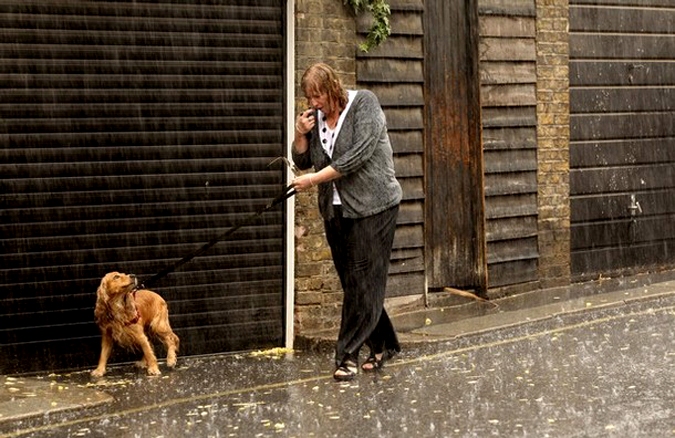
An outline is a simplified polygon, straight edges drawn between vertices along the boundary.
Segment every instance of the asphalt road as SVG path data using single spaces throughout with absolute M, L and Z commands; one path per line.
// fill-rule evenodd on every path
M 531 321 L 456 334 L 462 328 L 452 323 L 453 336 L 411 343 L 379 373 L 360 373 L 352 383 L 336 383 L 332 378 L 332 352 L 275 350 L 179 359 L 178 367 L 152 379 L 130 365 L 115 366 L 105 378 L 92 381 L 87 370 L 59 375 L 4 377 L 5 405 L 0 402 L 0 437 L 156 437 L 473 437 L 675 437 L 675 315 L 675 287 L 670 283 L 666 289 L 648 297 L 612 303 L 538 318 L 533 308 Z M 23 411 L 9 412 L 19 399 L 24 400 Z M 8 402 L 7 393 L 16 397 Z

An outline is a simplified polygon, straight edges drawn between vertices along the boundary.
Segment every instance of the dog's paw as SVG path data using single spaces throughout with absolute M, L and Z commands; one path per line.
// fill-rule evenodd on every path
M 166 365 L 170 368 L 174 368 L 176 365 L 177 361 L 177 357 L 174 355 L 169 355 L 167 358 Z
M 91 372 L 91 376 L 95 378 L 99 378 L 103 376 L 106 372 L 106 371 L 107 370 L 98 368 L 92 371 Z
M 157 376 L 161 375 L 161 372 L 158 367 L 149 367 L 147 370 L 147 374 L 150 376 Z

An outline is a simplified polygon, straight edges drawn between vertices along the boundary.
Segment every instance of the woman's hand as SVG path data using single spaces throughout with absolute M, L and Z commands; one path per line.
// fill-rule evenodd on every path
M 316 173 L 308 173 L 297 177 L 293 179 L 292 184 L 293 188 L 298 192 L 300 192 L 308 190 L 318 183 Z
M 316 122 L 313 109 L 308 109 L 299 114 L 296 119 L 295 126 L 296 137 L 299 135 L 303 136 L 310 132 L 315 125 Z

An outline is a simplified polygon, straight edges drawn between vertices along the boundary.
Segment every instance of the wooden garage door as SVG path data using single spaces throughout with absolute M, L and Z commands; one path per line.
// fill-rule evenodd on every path
M 675 5 L 672 0 L 572 0 L 570 4 L 571 167 L 570 184 L 571 188 L 572 270 L 577 280 L 596 278 L 601 275 L 612 275 L 675 267 L 675 68 Z
M 104 273 L 117 270 L 148 278 L 266 205 L 283 188 L 285 172 L 281 166 L 267 167 L 271 160 L 284 154 L 283 8 L 281 0 L 114 2 L 23 0 L 0 0 L 0 85 L 2 96 L 0 104 L 0 249 L 0 373 L 46 369 L 95 365 L 100 338 L 92 317 L 96 289 Z M 173 325 L 181 339 L 181 354 L 200 354 L 280 345 L 283 341 L 284 211 L 278 207 L 157 283 L 155 288 L 169 303 Z

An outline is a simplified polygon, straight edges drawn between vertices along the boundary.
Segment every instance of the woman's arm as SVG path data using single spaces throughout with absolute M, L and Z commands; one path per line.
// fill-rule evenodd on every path
M 331 181 L 340 178 L 342 175 L 331 166 L 327 166 L 318 172 L 308 173 L 300 176 L 294 179 L 292 183 L 294 188 L 298 191 L 303 191 L 321 183 Z
M 313 128 L 316 122 L 313 109 L 308 109 L 299 114 L 295 123 L 295 136 L 293 144 L 293 151 L 298 154 L 304 154 L 307 150 L 309 146 L 307 135 Z

